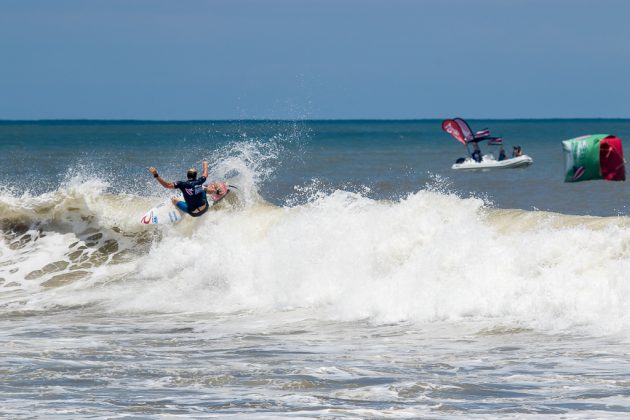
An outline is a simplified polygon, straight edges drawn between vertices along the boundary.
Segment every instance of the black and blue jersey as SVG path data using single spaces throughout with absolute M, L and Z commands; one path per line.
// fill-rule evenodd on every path
M 207 203 L 206 195 L 203 190 L 203 184 L 207 179 L 203 176 L 195 180 L 178 181 L 174 184 L 175 188 L 180 190 L 182 193 L 187 206 L 188 214 Z

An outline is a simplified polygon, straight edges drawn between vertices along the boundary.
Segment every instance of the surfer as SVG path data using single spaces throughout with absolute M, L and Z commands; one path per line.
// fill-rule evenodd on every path
M 198 217 L 205 213 L 209 207 L 206 192 L 202 184 L 207 180 L 208 172 L 208 163 L 205 159 L 203 162 L 203 173 L 201 177 L 197 178 L 197 172 L 195 168 L 190 168 L 187 172 L 187 181 L 182 181 L 170 182 L 163 179 L 158 173 L 156 167 L 150 167 L 149 171 L 165 189 L 179 189 L 184 197 L 184 201 L 178 199 L 174 197 L 172 201 L 174 205 L 184 212 L 194 217 Z

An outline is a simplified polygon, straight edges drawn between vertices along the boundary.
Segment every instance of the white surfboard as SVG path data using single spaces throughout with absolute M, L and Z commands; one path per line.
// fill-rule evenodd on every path
M 142 216 L 141 221 L 142 224 L 150 225 L 159 224 L 173 224 L 178 222 L 184 217 L 184 213 L 172 203 L 171 199 L 169 198 L 154 207 Z M 208 185 L 209 190 L 207 195 L 208 201 L 210 207 L 224 198 L 230 190 L 228 185 L 224 182 L 217 182 Z
M 172 202 L 170 198 L 169 198 L 151 209 L 141 218 L 141 223 L 149 225 L 154 224 L 159 224 L 176 223 L 182 219 L 183 214 Z

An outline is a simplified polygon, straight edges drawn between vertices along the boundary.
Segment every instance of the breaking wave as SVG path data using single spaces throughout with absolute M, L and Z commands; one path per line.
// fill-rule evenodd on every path
M 260 149 L 248 142 L 249 152 L 213 164 L 215 179 L 232 174 L 231 182 L 240 188 L 201 219 L 188 218 L 174 226 L 141 226 L 140 216 L 168 193 L 157 189 L 146 195 L 110 192 L 110 184 L 97 178 L 73 177 L 52 192 L 36 195 L 0 192 L 0 310 L 5 313 L 26 313 L 93 305 L 104 311 L 150 313 L 273 311 L 308 310 L 313 317 L 338 320 L 368 319 L 374 322 L 454 322 L 483 319 L 493 325 L 554 331 L 575 330 L 607 334 L 630 333 L 630 223 L 627 217 L 578 217 L 551 213 L 493 209 L 477 198 L 463 198 L 438 188 L 426 188 L 394 201 L 371 199 L 367 193 L 336 190 L 328 194 L 316 193 L 302 203 L 276 207 L 258 196 L 258 186 L 269 175 L 260 160 Z

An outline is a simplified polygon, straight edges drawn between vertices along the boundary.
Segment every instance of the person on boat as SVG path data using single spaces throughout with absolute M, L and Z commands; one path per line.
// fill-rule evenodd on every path
M 203 173 L 201 177 L 197 178 L 197 170 L 191 167 L 187 172 L 187 181 L 182 181 L 170 182 L 163 179 L 158 173 L 156 167 L 150 167 L 149 171 L 165 189 L 179 189 L 183 195 L 184 201 L 180 200 L 174 197 L 172 201 L 174 205 L 184 212 L 194 217 L 198 217 L 204 214 L 210 207 L 207 200 L 206 190 L 203 185 L 207 178 L 208 174 L 208 163 L 205 159 L 203 162 Z
M 507 159 L 506 154 L 504 149 L 503 146 L 500 146 L 499 153 L 498 161 L 501 161 Z
M 513 158 L 516 157 L 522 156 L 523 154 L 522 150 L 520 146 L 513 146 L 513 150 L 512 155 Z
M 473 149 L 472 158 L 473 160 L 479 163 L 482 161 L 481 151 L 477 142 L 476 141 L 473 145 Z

